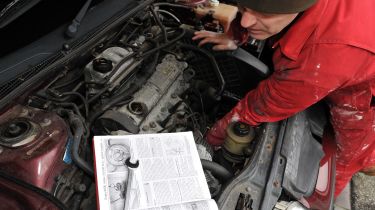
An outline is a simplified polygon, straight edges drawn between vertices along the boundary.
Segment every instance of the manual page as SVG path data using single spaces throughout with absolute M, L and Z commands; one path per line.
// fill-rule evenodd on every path
M 192 132 L 183 132 L 179 133 L 143 134 L 119 136 L 94 136 L 95 165 L 97 189 L 98 208 L 105 210 L 118 210 L 129 209 L 178 210 L 210 210 L 218 209 L 214 200 L 211 200 L 210 193 L 205 178 L 193 137 Z M 135 160 L 139 160 L 139 166 L 134 169 L 129 169 L 125 163 L 126 159 L 131 156 Z

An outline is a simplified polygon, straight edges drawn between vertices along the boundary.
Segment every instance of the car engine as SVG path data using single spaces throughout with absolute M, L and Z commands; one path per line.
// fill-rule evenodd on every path
M 257 142 L 257 130 L 243 125 L 232 125 L 231 139 L 247 139 L 241 147 L 237 145 L 219 149 L 208 145 L 205 139 L 205 134 L 213 123 L 222 116 L 254 85 L 247 79 L 252 77 L 255 82 L 259 77 L 252 72 L 243 72 L 240 77 L 239 71 L 250 67 L 227 54 L 212 52 L 209 47 L 200 48 L 191 38 L 194 31 L 204 29 L 219 32 L 224 30 L 225 26 L 221 25 L 211 16 L 196 18 L 191 6 L 186 4 L 157 4 L 140 11 L 102 38 L 100 42 L 87 49 L 85 53 L 63 64 L 54 75 L 50 75 L 21 97 L 9 108 L 0 114 L 0 168 L 15 177 L 50 193 L 60 202 L 73 209 L 91 209 L 95 203 L 95 190 L 92 147 L 91 140 L 94 135 L 126 135 L 130 134 L 193 131 L 195 139 L 212 197 L 217 197 L 228 181 L 241 171 L 251 158 Z M 114 187 L 120 194 L 124 193 L 124 186 L 120 183 Z M 122 148 L 113 147 L 113 162 Z M 259 54 L 259 43 L 253 42 L 255 49 Z

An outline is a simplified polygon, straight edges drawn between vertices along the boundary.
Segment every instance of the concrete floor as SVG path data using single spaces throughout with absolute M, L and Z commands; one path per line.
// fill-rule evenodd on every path
M 375 177 L 369 176 L 367 176 L 361 173 L 357 173 L 352 179 L 351 188 L 351 192 L 352 210 L 375 210 Z
M 344 190 L 336 200 L 335 205 L 335 210 L 375 210 L 375 177 L 367 176 L 361 173 L 358 173 L 353 177 L 351 182 Z

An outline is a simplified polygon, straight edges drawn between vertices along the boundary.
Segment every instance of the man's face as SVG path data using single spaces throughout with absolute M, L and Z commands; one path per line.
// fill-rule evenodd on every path
M 241 26 L 248 30 L 251 37 L 259 40 L 263 40 L 268 38 L 278 33 L 292 22 L 296 17 L 299 13 L 287 14 L 268 14 L 257 12 L 253 10 L 246 8 L 240 8 L 241 14 L 242 12 Z

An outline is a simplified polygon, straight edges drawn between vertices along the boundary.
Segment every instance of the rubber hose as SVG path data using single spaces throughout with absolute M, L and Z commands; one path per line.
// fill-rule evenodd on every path
M 216 177 L 222 181 L 224 182 L 228 181 L 233 178 L 234 175 L 225 168 L 217 163 L 215 162 L 203 159 L 201 159 L 201 162 L 203 169 L 208 170 Z
M 57 112 L 64 116 L 68 116 L 70 125 L 73 129 L 73 136 L 72 155 L 72 159 L 75 164 L 86 173 L 90 176 L 92 177 L 94 176 L 94 172 L 92 166 L 87 162 L 79 156 L 79 149 L 81 142 L 82 137 L 84 133 L 84 127 L 82 121 L 79 116 L 78 116 L 67 110 L 62 109 Z
M 94 176 L 94 172 L 92 167 L 84 160 L 79 156 L 79 148 L 81 143 L 81 139 L 84 133 L 84 127 L 82 122 L 79 117 L 75 116 L 76 115 L 71 114 L 70 118 L 71 116 L 70 122 L 73 128 L 74 132 L 73 137 L 72 156 L 74 163 L 86 173 L 92 177 Z

